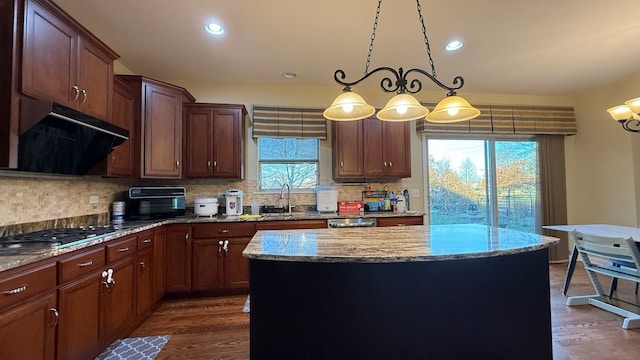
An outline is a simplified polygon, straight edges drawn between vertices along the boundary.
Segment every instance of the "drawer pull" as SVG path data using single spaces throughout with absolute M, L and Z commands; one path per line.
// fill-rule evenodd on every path
M 80 94 L 80 90 L 78 86 L 74 85 L 72 88 L 74 92 L 74 96 L 72 100 L 78 100 L 79 94 Z
M 141 242 L 145 243 L 150 243 L 151 241 L 151 239 L 146 239 Z
M 130 248 L 128 247 L 124 248 L 122 248 L 118 249 L 118 252 L 125 252 L 130 250 Z
M 224 230 L 220 230 L 219 233 L 224 234 L 230 233 L 229 232 L 229 230 L 227 229 L 222 229 Z
M 5 295 L 15 295 L 23 292 L 27 290 L 28 286 L 27 285 L 23 285 L 23 286 L 7 291 L 4 292 Z
M 90 260 L 84 263 L 81 263 L 76 266 L 80 267 L 87 267 L 93 265 L 93 260 Z
M 84 88 L 81 92 L 83 96 L 82 101 L 81 99 L 81 103 L 85 103 L 87 99 L 87 92 Z

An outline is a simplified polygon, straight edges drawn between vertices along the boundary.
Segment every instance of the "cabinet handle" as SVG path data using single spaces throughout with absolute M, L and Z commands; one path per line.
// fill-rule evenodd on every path
M 208 169 L 211 169 L 211 161 L 209 160 L 208 159 L 207 164 Z
M 230 233 L 229 232 L 229 230 L 227 229 L 222 229 L 224 230 L 220 230 L 219 233 L 224 234 Z
M 392 167 L 392 163 L 393 162 L 389 161 L 389 167 Z
M 217 161 L 215 160 L 214 159 L 213 163 L 214 171 L 217 167 Z
M 189 233 L 185 233 L 185 239 L 188 240 L 189 238 Z
M 118 249 L 118 252 L 124 252 L 129 251 L 130 248 L 128 247 L 124 248 L 122 248 Z
M 76 265 L 79 267 L 87 267 L 93 265 L 93 260 L 89 260 L 89 261 Z
M 112 161 L 115 161 L 115 155 L 112 155 Z
M 180 163 L 177 159 L 176 161 L 176 168 L 178 168 L 180 164 Z
M 85 103 L 87 98 L 87 92 L 84 88 L 81 92 L 82 92 L 83 98 L 81 102 L 81 103 Z
M 344 164 L 341 160 L 340 164 L 340 168 L 343 168 L 344 166 Z
M 219 243 L 218 254 L 219 256 L 223 249 L 224 242 L 223 240 L 219 240 L 218 245 Z
M 149 239 L 146 239 L 141 242 L 145 243 L 149 243 L 153 240 Z
M 78 100 L 79 94 L 80 94 L 80 90 L 78 86 L 74 85 L 75 86 L 72 86 L 73 91 L 74 89 L 74 96 L 72 100 Z
M 139 262 L 140 268 L 141 268 L 141 272 L 144 272 L 145 268 L 145 263 L 143 262 Z
M 50 308 L 50 312 L 52 313 L 54 318 L 54 322 L 50 325 L 50 327 L 54 327 L 58 324 L 59 320 L 59 313 L 56 308 L 52 308 L 54 307 Z
M 226 240 L 224 240 L 223 249 L 225 253 L 225 257 L 226 256 L 228 252 L 228 248 L 229 240 L 224 239 Z
M 384 167 L 387 167 L 387 163 L 386 160 L 384 163 Z
M 4 292 L 5 295 L 15 295 L 23 292 L 28 289 L 28 285 L 24 285 L 17 288 L 7 291 Z

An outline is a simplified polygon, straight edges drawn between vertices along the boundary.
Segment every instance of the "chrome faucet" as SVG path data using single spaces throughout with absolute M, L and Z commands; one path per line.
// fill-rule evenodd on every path
M 284 197 L 284 191 L 286 186 L 287 192 L 287 209 L 288 213 L 291 213 L 290 196 L 291 192 L 290 187 L 286 182 L 281 188 L 280 199 L 283 199 Z

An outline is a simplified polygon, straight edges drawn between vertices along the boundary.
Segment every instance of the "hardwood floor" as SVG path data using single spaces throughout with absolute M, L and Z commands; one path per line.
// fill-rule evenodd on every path
M 241 311 L 247 296 L 229 296 L 231 297 L 164 301 L 158 309 L 139 327 L 129 336 L 171 335 L 171 338 L 156 359 L 249 359 L 249 315 Z M 567 264 L 552 264 L 550 268 L 553 350 L 555 360 L 580 360 L 603 359 L 623 360 L 640 358 L 640 329 L 626 330 L 622 329 L 622 317 L 591 306 L 566 307 L 565 303 L 566 297 L 561 293 Z M 585 295 L 593 293 L 593 289 L 583 268 L 578 263 L 568 295 Z M 617 297 L 629 302 L 640 303 L 640 298 L 634 294 L 634 286 L 631 282 L 620 280 Z M 609 279 L 602 277 L 602 284 L 606 289 L 610 285 Z M 640 307 L 626 305 L 630 310 L 640 312 Z

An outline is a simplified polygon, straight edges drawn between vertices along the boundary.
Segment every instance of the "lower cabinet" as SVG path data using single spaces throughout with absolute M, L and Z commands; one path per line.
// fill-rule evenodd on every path
M 152 246 L 151 248 L 140 251 L 139 249 L 137 260 L 137 312 L 138 316 L 142 315 L 152 308 L 152 306 L 155 302 L 155 286 L 154 282 L 155 278 L 154 265 L 154 254 Z
M 6 312 L 0 313 L 0 337 L 4 343 L 0 348 L 0 359 L 7 360 L 39 359 L 50 360 L 55 358 L 55 339 L 58 311 L 55 291 L 51 291 L 46 294 Z
M 164 295 L 166 291 L 165 274 L 166 248 L 166 231 L 164 226 L 153 230 L 154 241 L 153 250 L 154 254 L 155 292 L 154 300 L 159 301 Z
M 191 225 L 166 225 L 166 240 L 165 281 L 167 293 L 186 292 L 191 290 L 191 261 L 192 257 L 191 250 Z
M 135 292 L 134 275 L 135 269 L 134 262 L 135 258 L 131 256 L 109 266 L 113 271 L 112 277 L 116 282 L 107 288 L 102 288 L 102 300 L 104 301 L 102 322 L 103 328 L 102 344 L 106 346 L 114 339 L 118 337 L 135 319 Z
M 223 247 L 224 241 L 216 239 L 195 239 L 193 242 L 193 249 L 192 290 L 200 291 L 203 290 L 211 290 L 220 289 L 224 287 Z
M 423 225 L 423 216 L 404 216 L 402 217 L 390 217 L 384 218 L 386 217 L 377 218 L 377 227 L 396 226 L 404 226 L 419 225 Z

